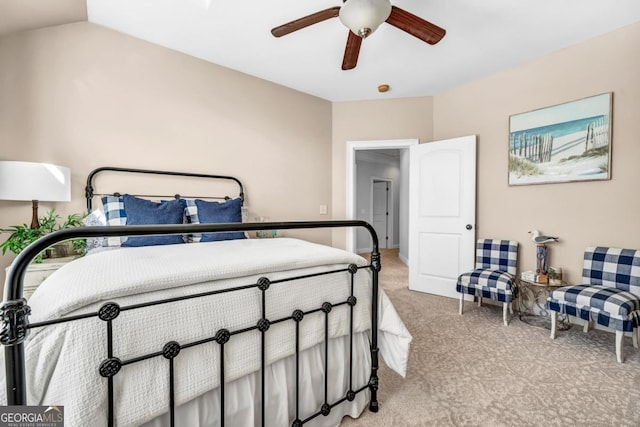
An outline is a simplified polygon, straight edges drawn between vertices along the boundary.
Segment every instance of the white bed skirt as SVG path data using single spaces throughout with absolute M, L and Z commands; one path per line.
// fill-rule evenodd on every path
M 295 396 L 295 356 L 291 356 L 265 367 L 265 389 L 267 401 L 265 407 L 266 427 L 289 427 L 296 417 Z M 246 376 L 226 384 L 225 391 L 225 426 L 234 427 L 248 427 L 261 426 L 260 371 Z M 318 410 L 324 402 L 324 344 L 322 343 L 300 353 L 299 368 L 301 381 L 299 395 L 299 416 L 302 421 Z M 176 426 L 203 427 L 221 426 L 220 417 L 220 389 L 215 389 L 176 408 L 175 415 Z M 330 404 L 344 396 L 348 388 L 349 350 L 349 337 L 342 337 L 330 340 L 329 347 L 329 357 L 328 400 Z M 345 401 L 333 408 L 328 416 L 319 415 L 304 426 L 327 427 L 338 426 L 345 415 L 357 418 L 368 405 L 370 393 L 366 390 L 357 394 L 354 402 Z M 356 333 L 354 337 L 353 387 L 355 391 L 367 383 L 370 375 L 371 360 L 369 348 L 370 344 L 367 333 Z M 165 427 L 170 425 L 168 413 L 142 425 L 146 427 Z

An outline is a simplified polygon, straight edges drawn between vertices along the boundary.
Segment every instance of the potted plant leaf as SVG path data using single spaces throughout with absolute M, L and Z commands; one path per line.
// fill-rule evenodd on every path
M 35 229 L 30 228 L 27 224 L 17 225 L 0 229 L 0 232 L 7 233 L 11 233 L 9 236 L 0 246 L 3 255 L 8 251 L 18 254 L 37 239 L 45 235 L 58 230 L 82 226 L 82 216 L 79 214 L 71 214 L 67 216 L 64 222 L 60 223 L 61 217 L 55 213 L 55 209 L 51 209 L 45 215 L 40 218 L 40 226 Z M 78 239 L 67 242 L 62 242 L 51 247 L 41 253 L 35 258 L 34 262 L 41 263 L 43 258 L 63 257 L 75 254 L 83 255 L 86 247 L 86 240 L 82 239 Z

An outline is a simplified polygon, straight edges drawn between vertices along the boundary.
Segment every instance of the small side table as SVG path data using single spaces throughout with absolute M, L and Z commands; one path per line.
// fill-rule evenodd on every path
M 41 283 L 55 271 L 78 257 L 79 256 L 68 256 L 70 257 L 56 258 L 47 258 L 40 264 L 33 263 L 29 265 L 25 273 L 23 284 L 23 297 L 28 300 Z M 9 267 L 4 270 L 8 271 Z
M 519 290 L 518 295 L 518 303 L 519 319 L 525 323 L 550 329 L 550 318 L 549 313 L 545 306 L 547 298 L 551 290 L 568 285 L 564 281 L 559 284 L 540 283 L 519 278 L 518 283 Z M 558 314 L 558 321 L 557 330 L 563 331 L 570 329 L 570 323 L 567 315 Z

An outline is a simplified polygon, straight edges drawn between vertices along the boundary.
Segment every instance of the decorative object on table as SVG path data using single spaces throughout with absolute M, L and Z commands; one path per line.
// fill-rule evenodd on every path
M 522 185 L 610 179 L 611 123 L 612 93 L 606 93 L 562 104 L 510 116 L 509 132 L 510 136 L 509 151 L 509 185 Z
M 70 168 L 44 163 L 40 163 L 16 161 L 0 161 L 0 200 L 32 201 L 32 214 L 31 229 L 38 229 L 40 225 L 38 219 L 38 201 L 44 201 L 55 202 L 71 200 L 70 189 Z
M 520 276 L 521 280 L 523 280 L 542 284 L 546 284 L 547 282 L 548 275 L 546 273 L 542 273 L 530 270 L 528 271 L 522 272 Z
M 508 327 L 507 314 L 508 308 L 513 315 L 512 303 L 515 293 L 518 247 L 518 242 L 505 240 L 479 239 L 476 245 L 476 262 L 474 270 L 460 275 L 457 280 L 456 291 L 461 293 L 459 308 L 459 314 L 463 315 L 464 298 L 465 294 L 475 295 L 478 299 L 478 306 L 481 306 L 482 298 L 488 298 L 503 303 L 503 324 Z
M 633 345 L 637 350 L 640 339 L 640 250 L 603 247 L 589 247 L 584 251 L 582 277 L 582 284 L 563 287 L 552 291 L 547 299 L 546 306 L 551 312 L 551 338 L 555 339 L 558 314 L 579 317 L 585 321 L 584 332 L 588 332 L 594 322 L 616 331 L 616 358 L 619 363 L 623 363 L 624 359 L 622 342 L 625 333 L 632 333 Z
M 548 261 L 548 257 L 546 243 L 556 242 L 560 239 L 557 237 L 553 237 L 549 236 L 541 235 L 539 231 L 535 229 L 528 232 L 532 235 L 532 241 L 537 244 L 536 251 L 536 271 L 539 275 L 539 279 L 540 283 L 546 283 L 547 277 Z
M 547 236 L 541 235 L 539 231 L 535 229 L 532 230 L 528 232 L 533 235 L 532 236 L 532 241 L 538 245 L 543 244 L 554 242 L 556 242 L 560 239 L 557 237 Z
M 0 245 L 3 255 L 9 250 L 17 255 L 26 247 L 39 238 L 54 231 L 81 226 L 83 225 L 82 220 L 82 216 L 78 214 L 72 214 L 68 215 L 63 223 L 58 223 L 62 218 L 55 213 L 55 209 L 52 209 L 39 219 L 37 228 L 33 228 L 24 224 L 0 229 L 0 232 L 12 234 Z M 36 263 L 41 263 L 43 258 L 58 258 L 84 254 L 86 246 L 86 239 L 77 239 L 69 242 L 64 242 L 53 246 L 42 253 L 35 258 Z
M 272 238 L 276 237 L 278 231 L 274 230 L 259 230 L 257 231 L 256 232 L 256 237 L 259 238 Z M 265 216 L 255 217 L 255 222 L 268 222 L 270 221 L 269 217 Z
M 548 274 L 549 282 L 552 285 L 561 285 L 563 280 L 563 275 L 562 268 L 549 266 L 548 270 Z
M 539 263 L 538 268 L 546 268 L 545 263 L 546 265 L 547 253 L 547 246 L 537 246 L 536 250 Z M 549 278 L 547 272 L 540 270 L 536 270 L 538 273 L 538 280 L 535 280 L 539 283 L 549 283 Z

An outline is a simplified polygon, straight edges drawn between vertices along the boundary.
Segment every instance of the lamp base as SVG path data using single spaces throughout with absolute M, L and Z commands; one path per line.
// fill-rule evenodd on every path
M 40 227 L 38 216 L 38 201 L 36 200 L 32 200 L 32 219 L 30 227 L 32 229 L 36 229 Z

